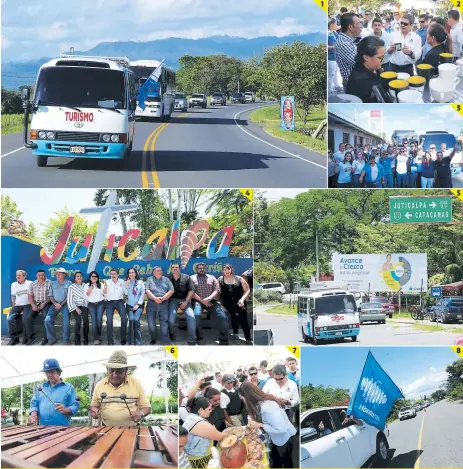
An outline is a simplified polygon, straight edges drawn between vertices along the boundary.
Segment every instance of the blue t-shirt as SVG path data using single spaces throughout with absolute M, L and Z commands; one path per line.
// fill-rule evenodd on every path
M 384 170 L 384 174 L 391 175 L 392 173 L 392 165 L 394 161 L 394 157 L 385 157 L 380 160 L 380 164 L 382 165 Z
M 338 164 L 339 171 L 338 174 L 337 182 L 340 183 L 348 183 L 352 182 L 352 174 L 350 170 L 352 169 L 352 164 L 350 163 L 344 163 L 342 162 Z
M 336 39 L 338 35 L 335 31 L 328 31 L 328 46 L 334 46 L 335 44 Z M 334 49 L 328 49 L 328 60 L 331 61 L 335 61 L 335 54 Z

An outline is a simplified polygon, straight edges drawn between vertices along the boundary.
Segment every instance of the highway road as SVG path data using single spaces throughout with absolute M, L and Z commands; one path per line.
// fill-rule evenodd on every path
M 463 405 L 445 400 L 434 404 L 424 410 L 419 412 L 415 418 L 402 421 L 396 421 L 389 425 L 389 442 L 391 459 L 388 467 L 395 468 L 453 468 L 462 467 L 463 457 L 463 446 L 461 442 L 461 431 L 463 419 Z
M 267 104 L 231 105 L 190 110 L 186 113 L 175 113 L 169 123 L 137 121 L 132 155 L 124 170 L 118 170 L 113 161 L 83 159 L 49 158 L 47 167 L 38 168 L 30 150 L 22 147 L 22 133 L 7 135 L 2 138 L 2 187 L 7 188 L 37 187 L 94 188 L 108 187 L 113 188 L 197 188 L 201 187 L 216 188 L 291 188 L 324 188 L 327 183 L 326 156 L 297 145 L 270 136 L 258 125 L 249 121 L 249 111 Z
M 323 346 L 353 346 L 357 345 L 366 346 L 378 346 L 383 345 L 387 346 L 420 345 L 424 346 L 435 345 L 447 346 L 452 345 L 457 337 L 463 335 L 463 327 L 461 333 L 445 332 L 427 332 L 411 328 L 408 324 L 387 323 L 383 325 L 374 323 L 362 324 L 358 340 L 354 343 L 348 338 L 338 341 L 330 341 L 322 342 Z M 266 307 L 259 306 L 255 307 L 256 321 L 255 329 L 273 329 L 275 345 L 299 345 L 314 346 L 310 343 L 306 344 L 303 342 L 301 333 L 298 329 L 296 316 L 284 315 L 279 315 L 265 312 Z M 448 327 L 455 327 L 453 324 Z

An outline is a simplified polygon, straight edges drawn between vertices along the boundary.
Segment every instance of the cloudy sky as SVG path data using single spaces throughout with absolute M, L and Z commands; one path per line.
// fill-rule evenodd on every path
M 390 138 L 394 130 L 414 130 L 419 133 L 428 131 L 445 130 L 458 136 L 463 129 L 463 117 L 447 104 L 429 106 L 428 104 L 419 105 L 415 104 L 402 104 L 398 105 L 382 104 L 362 104 L 361 106 L 351 105 L 347 106 L 342 104 L 330 104 L 329 111 L 349 120 L 359 126 L 365 129 L 369 130 L 369 121 L 370 111 L 375 110 L 382 110 L 383 116 L 383 130 L 386 134 L 387 138 Z
M 311 0 L 241 0 L 237 2 L 226 2 L 222 0 L 67 0 L 61 3 L 54 0 L 2 0 L 2 61 L 19 61 L 54 56 L 74 46 L 76 50 L 86 50 L 104 41 L 145 41 L 172 37 L 201 38 L 216 35 L 226 35 L 250 38 L 272 35 L 279 36 L 321 31 L 326 29 L 325 13 Z

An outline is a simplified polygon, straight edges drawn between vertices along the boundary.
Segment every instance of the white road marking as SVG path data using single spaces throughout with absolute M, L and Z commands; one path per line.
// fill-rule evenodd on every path
M 2 158 L 9 155 L 17 152 L 25 148 L 24 146 L 21 147 L 5 154 L 2 154 L 1 157 Z
M 268 142 L 267 141 L 256 136 L 251 133 L 243 128 L 242 126 L 238 124 L 237 120 L 237 116 L 242 114 L 247 111 L 257 109 L 261 107 L 266 107 L 264 106 L 259 106 L 254 108 L 241 111 L 235 114 L 234 119 L 235 123 L 238 127 L 240 129 L 247 134 L 252 137 L 278 150 L 299 159 L 307 163 L 312 164 L 321 168 L 327 170 L 327 167 L 306 159 L 296 154 L 292 153 L 277 146 Z

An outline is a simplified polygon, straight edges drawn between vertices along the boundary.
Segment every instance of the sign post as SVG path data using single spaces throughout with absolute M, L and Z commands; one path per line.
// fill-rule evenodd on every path
M 390 217 L 390 223 L 395 224 L 406 223 L 410 224 L 417 223 L 452 223 L 452 198 L 445 196 L 425 196 L 421 197 L 389 197 Z

